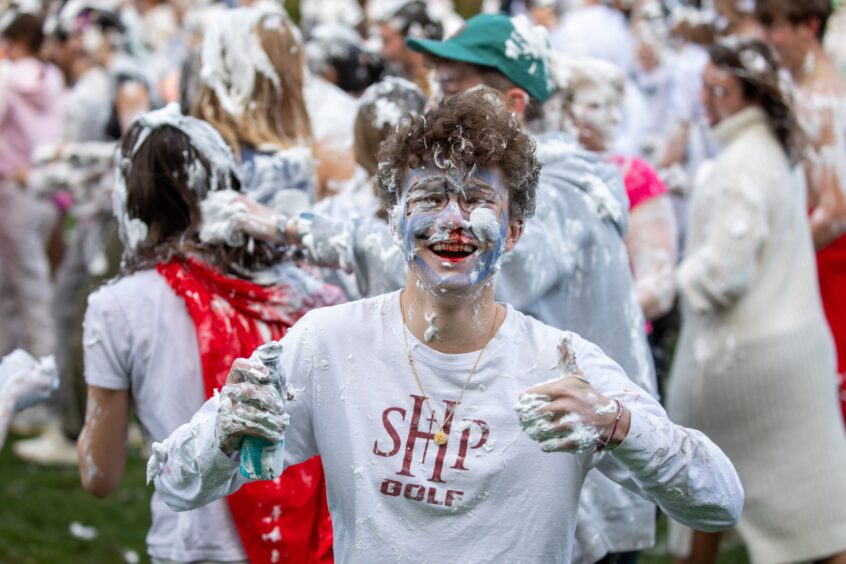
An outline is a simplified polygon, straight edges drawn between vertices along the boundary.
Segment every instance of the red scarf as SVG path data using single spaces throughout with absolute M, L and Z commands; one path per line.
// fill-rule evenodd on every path
M 295 322 L 310 309 L 341 302 L 340 290 L 324 284 L 319 294 L 299 296 L 294 288 L 283 285 L 261 286 L 251 282 L 224 276 L 198 260 L 181 258 L 157 265 L 157 271 L 184 301 L 195 325 L 202 365 L 205 391 L 207 399 L 224 384 L 235 358 L 249 357 L 258 346 L 270 340 L 279 340 Z M 287 468 L 279 479 L 246 484 L 227 498 L 232 516 L 249 560 L 254 563 L 285 562 L 330 564 L 333 560 L 331 523 L 326 498 L 323 472 L 319 457 L 314 457 L 304 463 Z M 293 310 L 292 303 L 301 304 L 301 309 Z

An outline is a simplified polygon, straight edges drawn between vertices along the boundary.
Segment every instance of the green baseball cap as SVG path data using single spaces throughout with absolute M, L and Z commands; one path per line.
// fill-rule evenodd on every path
M 432 40 L 413 37 L 406 38 L 406 43 L 412 50 L 442 58 L 495 68 L 527 93 L 542 103 L 551 96 L 553 89 L 549 61 L 549 41 L 544 29 L 532 25 L 523 14 L 512 18 L 501 14 L 481 14 L 469 19 L 460 31 L 443 41 Z

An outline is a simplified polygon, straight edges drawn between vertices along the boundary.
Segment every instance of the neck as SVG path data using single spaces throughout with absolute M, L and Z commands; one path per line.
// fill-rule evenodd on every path
M 469 296 L 438 295 L 417 287 L 417 278 L 410 271 L 407 285 L 400 298 L 406 327 L 418 339 L 433 349 L 443 353 L 456 354 L 476 351 L 484 347 L 504 320 L 504 307 L 495 303 L 492 283 Z

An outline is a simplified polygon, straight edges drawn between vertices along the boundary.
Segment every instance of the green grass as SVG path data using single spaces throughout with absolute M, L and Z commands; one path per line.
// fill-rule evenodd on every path
M 77 468 L 44 468 L 22 462 L 13 455 L 10 446 L 16 438 L 11 436 L 0 456 L 0 564 L 31 564 L 80 563 L 91 564 L 124 562 L 123 553 L 127 550 L 135 551 L 146 563 L 145 535 L 150 523 L 149 499 L 153 489 L 144 486 L 144 461 L 137 449 L 131 452 L 120 488 L 106 500 L 97 499 L 80 488 Z M 78 540 L 70 534 L 69 527 L 73 521 L 98 528 L 98 537 L 91 541 Z M 742 547 L 725 548 L 719 564 L 747 564 L 748 560 Z M 653 549 L 641 555 L 639 564 L 669 564 L 673 561 L 659 549 Z M 659 523 L 659 539 L 664 536 L 665 524 L 663 518 Z
M 0 559 L 1 564 L 67 563 L 124 563 L 123 552 L 131 549 L 141 557 L 141 562 L 147 561 L 144 539 L 150 523 L 149 499 L 152 491 L 144 486 L 144 463 L 138 451 L 132 452 L 120 488 L 106 500 L 100 500 L 81 489 L 77 468 L 44 468 L 20 461 L 11 452 L 11 443 L 16 437 L 10 437 L 0 456 Z M 73 521 L 98 528 L 98 536 L 92 541 L 79 540 L 70 534 L 69 527 Z

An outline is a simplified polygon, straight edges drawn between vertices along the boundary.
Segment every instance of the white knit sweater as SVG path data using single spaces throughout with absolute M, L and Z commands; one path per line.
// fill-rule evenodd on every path
M 721 122 L 713 132 L 723 148 L 715 162 L 702 172 L 690 202 L 687 257 L 678 269 L 677 281 L 683 300 L 683 325 L 668 392 L 668 412 L 675 422 L 700 429 L 725 450 L 736 466 L 748 496 L 739 528 L 754 563 L 773 563 L 815 559 L 846 550 L 846 434 L 836 404 L 834 351 L 821 308 L 803 190 L 792 179 L 788 162 L 761 109 L 754 105 Z

